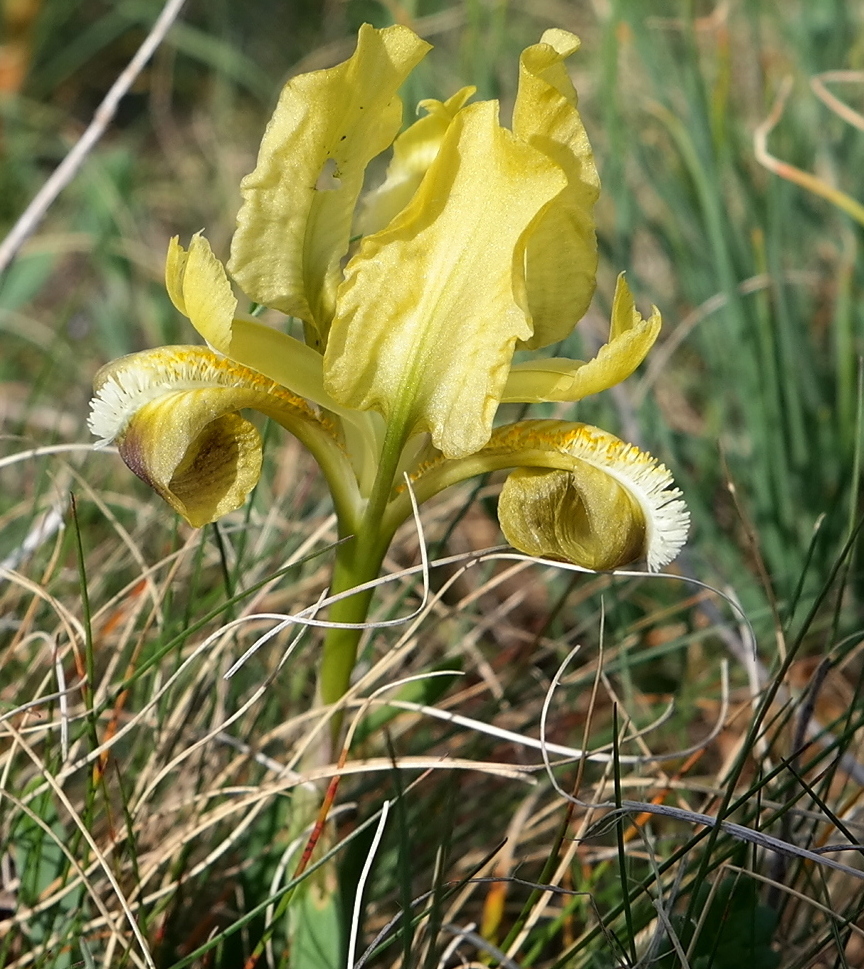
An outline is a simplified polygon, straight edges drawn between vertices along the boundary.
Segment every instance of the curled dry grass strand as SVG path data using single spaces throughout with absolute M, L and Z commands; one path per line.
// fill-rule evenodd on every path
M 754 130 L 754 151 L 756 159 L 767 169 L 780 177 L 796 184 L 810 192 L 825 199 L 843 211 L 860 224 L 864 226 L 864 206 L 847 194 L 830 185 L 822 179 L 775 156 L 768 150 L 767 143 L 768 136 L 777 125 L 782 117 L 785 106 L 792 89 L 792 78 L 786 77 L 780 86 L 773 107 L 765 120 Z

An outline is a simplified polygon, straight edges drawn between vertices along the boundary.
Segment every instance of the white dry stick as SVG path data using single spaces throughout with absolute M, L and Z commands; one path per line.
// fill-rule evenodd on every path
M 0 246 L 0 275 L 4 272 L 26 240 L 34 230 L 58 195 L 70 183 L 90 151 L 104 134 L 112 120 L 120 102 L 163 40 L 184 6 L 185 0 L 166 0 L 165 6 L 142 44 L 127 66 L 114 83 L 97 109 L 92 120 L 82 135 L 27 207 Z

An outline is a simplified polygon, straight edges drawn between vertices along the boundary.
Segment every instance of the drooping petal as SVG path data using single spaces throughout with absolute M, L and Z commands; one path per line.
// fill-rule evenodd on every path
M 355 227 L 355 234 L 369 234 L 381 230 L 407 205 L 437 154 L 446 131 L 456 114 L 476 91 L 475 87 L 465 87 L 444 102 L 431 99 L 421 101 L 418 107 L 428 112 L 400 134 L 393 144 L 393 156 L 382 185 L 364 196 L 361 203 L 361 211 Z
M 645 520 L 630 494 L 615 479 L 589 464 L 581 463 L 574 472 L 527 469 L 513 471 L 506 481 L 499 500 L 499 518 L 505 537 L 514 547 L 533 556 L 562 559 L 593 569 L 611 569 L 633 561 L 641 556 L 645 548 Z
M 686 539 L 689 516 L 669 472 L 650 455 L 597 428 L 585 424 L 561 425 L 549 435 L 538 421 L 537 443 L 550 447 L 572 460 L 566 470 L 517 469 L 507 478 L 499 500 L 499 522 L 508 541 L 526 554 L 563 559 L 595 569 L 613 569 L 644 556 L 651 572 L 663 567 L 676 556 Z
M 166 288 L 175 307 L 190 320 L 197 332 L 213 347 L 223 353 L 228 353 L 231 341 L 231 328 L 238 304 L 223 265 L 214 255 L 207 239 L 199 232 L 192 237 L 188 252 L 183 247 L 176 236 L 170 240 L 166 264 Z
M 581 46 L 578 38 L 562 29 L 544 31 L 540 43 L 526 49 L 521 56 L 519 84 L 513 115 L 513 130 L 516 135 L 547 155 L 566 172 L 567 184 L 553 204 L 549 206 L 528 244 L 526 278 L 529 310 L 534 324 L 533 334 L 524 344 L 531 349 L 549 345 L 566 337 L 588 309 L 595 287 L 597 253 L 593 208 L 599 194 L 599 182 L 590 145 L 577 108 L 577 94 L 562 62 Z
M 562 559 L 593 569 L 614 569 L 643 556 L 652 572 L 671 562 L 685 543 L 690 516 L 668 470 L 648 454 L 599 429 L 585 424 L 548 420 L 523 421 L 496 429 L 486 447 L 462 459 L 439 458 L 417 468 L 412 475 L 412 491 L 420 503 L 457 482 L 491 471 L 514 468 L 504 485 L 499 504 L 499 519 L 505 535 L 513 546 L 528 554 Z M 392 504 L 391 516 L 396 524 L 411 513 L 407 495 L 399 494 Z
M 507 376 L 516 340 L 530 337 L 530 324 L 525 313 L 523 280 L 524 246 L 539 212 L 564 186 L 563 172 L 543 155 L 518 140 L 498 124 L 496 102 L 483 102 L 464 107 L 450 125 L 436 158 L 408 207 L 384 230 L 366 238 L 347 267 L 325 356 L 325 388 L 346 406 L 377 409 L 392 424 L 410 432 L 430 431 L 435 446 L 449 456 L 463 456 L 486 443 Z
M 178 416 L 193 418 L 202 414 L 199 403 L 187 392 L 167 395 L 144 406 L 136 415 L 119 444 L 119 450 L 126 464 L 192 526 L 199 527 L 216 520 L 240 507 L 257 483 L 262 465 L 261 438 L 253 424 L 233 412 L 210 417 L 206 422 L 191 420 L 183 426 L 176 423 Z M 182 426 L 185 433 L 170 433 Z
M 125 462 L 193 526 L 199 527 L 239 507 L 258 480 L 261 464 L 261 442 L 256 428 L 236 412 L 243 408 L 254 408 L 278 421 L 311 449 L 332 481 L 334 475 L 350 480 L 353 474 L 331 428 L 314 414 L 305 402 L 266 378 L 201 346 L 165 347 L 124 357 L 103 368 L 96 376 L 89 425 L 101 446 L 115 441 Z
M 430 47 L 406 27 L 394 26 L 378 31 L 365 24 L 360 30 L 355 55 L 333 68 L 297 76 L 286 85 L 261 143 L 257 166 L 240 184 L 244 202 L 238 214 L 238 227 L 233 239 L 229 271 L 251 299 L 300 318 L 317 329 L 323 346 L 333 312 L 336 288 L 341 277 L 340 263 L 348 248 L 354 209 L 368 162 L 390 145 L 400 128 L 402 111 L 396 91 Z
M 596 356 L 588 362 L 558 358 L 549 358 L 515 364 L 511 369 L 502 399 L 507 402 L 576 401 L 609 388 L 629 377 L 641 363 L 653 345 L 661 328 L 661 318 L 656 306 L 648 320 L 644 319 L 638 311 L 622 273 L 618 279 L 613 303 L 609 341 L 600 348 Z

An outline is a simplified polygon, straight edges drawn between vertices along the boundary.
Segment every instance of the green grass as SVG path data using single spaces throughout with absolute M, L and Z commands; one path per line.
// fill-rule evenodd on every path
M 248 615 L 297 612 L 315 603 L 329 580 L 331 512 L 313 464 L 296 443 L 270 429 L 265 474 L 250 505 L 214 528 L 188 530 L 111 455 L 70 449 L 89 440 L 84 423 L 92 376 L 102 363 L 126 352 L 193 337 L 163 291 L 166 240 L 205 228 L 217 254 L 226 255 L 243 176 L 284 77 L 346 57 L 358 22 L 403 16 L 439 50 L 411 81 L 405 104 L 476 82 L 481 95 L 512 99 L 518 52 L 554 24 L 583 36 L 572 66 L 602 180 L 599 295 L 566 351 L 590 354 L 600 342 L 617 272 L 625 268 L 640 306 L 659 305 L 665 330 L 639 376 L 579 408 L 578 416 L 648 448 L 670 466 L 693 512 L 693 534 L 678 569 L 719 592 L 680 579 L 589 576 L 488 558 L 459 574 L 454 564 L 432 570 L 434 597 L 415 623 L 371 634 L 361 660 L 358 701 L 388 686 L 362 714 L 328 836 L 341 868 L 345 927 L 382 804 L 393 802 L 363 897 L 356 954 L 368 966 L 436 967 L 444 957 L 539 969 L 645 964 L 721 969 L 860 965 L 863 894 L 857 855 L 835 848 L 859 842 L 862 605 L 860 463 L 862 438 L 860 225 L 757 164 L 751 139 L 786 75 L 794 90 L 769 143 L 774 154 L 855 195 L 864 158 L 861 137 L 812 96 L 808 79 L 824 70 L 862 67 L 862 24 L 854 6 L 836 0 L 730 5 L 727 18 L 705 4 L 663 2 L 559 3 L 252 4 L 249 15 L 227 2 L 190 5 L 107 134 L 0 283 L 0 481 L 0 652 L 0 910 L 0 966 L 146 966 L 127 914 L 132 913 L 155 966 L 239 966 L 267 936 L 263 965 L 287 965 L 288 919 L 273 914 L 291 891 L 291 805 L 300 787 L 303 749 L 323 726 L 311 711 L 318 637 L 309 629 L 282 663 L 294 632 L 266 641 L 232 679 L 223 677 L 236 658 L 275 624 Z M 22 90 L 0 95 L 0 219 L 7 228 L 65 152 L 162 7 L 150 2 L 107 4 L 45 0 L 30 37 L 31 64 Z M 494 480 L 423 507 L 425 540 L 437 558 L 498 545 Z M 420 579 L 397 574 L 417 561 L 417 538 L 409 527 L 393 547 L 373 618 L 392 619 L 418 607 Z M 544 768 L 543 752 L 513 739 L 542 736 L 551 744 L 596 751 L 596 758 Z M 457 715 L 453 720 L 384 705 L 399 680 L 433 670 L 454 673 L 404 686 L 399 698 Z M 727 818 L 751 833 L 699 823 L 698 814 Z M 835 88 L 860 107 L 860 87 Z

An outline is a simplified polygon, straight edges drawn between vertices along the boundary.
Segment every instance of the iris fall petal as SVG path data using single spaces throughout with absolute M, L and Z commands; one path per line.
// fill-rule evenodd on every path
M 219 518 L 240 506 L 259 479 L 261 464 L 261 442 L 256 428 L 236 412 L 250 407 L 274 418 L 327 460 L 327 452 L 339 447 L 332 433 L 302 400 L 256 372 L 233 363 L 204 347 L 164 347 L 124 357 L 103 368 L 95 379 L 89 426 L 102 445 L 115 441 L 126 464 L 192 525 L 197 527 Z
M 587 463 L 581 463 L 572 472 L 522 469 L 511 472 L 499 500 L 499 519 L 506 538 L 513 546 L 530 555 L 563 559 L 593 569 L 611 569 L 640 558 L 645 546 L 645 524 L 639 508 L 629 493 L 613 477 Z
M 668 470 L 648 454 L 593 426 L 550 421 L 519 423 L 495 436 L 489 446 L 509 446 L 522 452 L 518 463 L 523 466 L 507 478 L 499 502 L 499 521 L 509 542 L 527 554 L 558 558 L 596 569 L 613 569 L 643 556 L 652 572 L 671 562 L 686 540 L 689 516 Z M 543 470 L 541 462 L 545 450 L 559 467 Z

